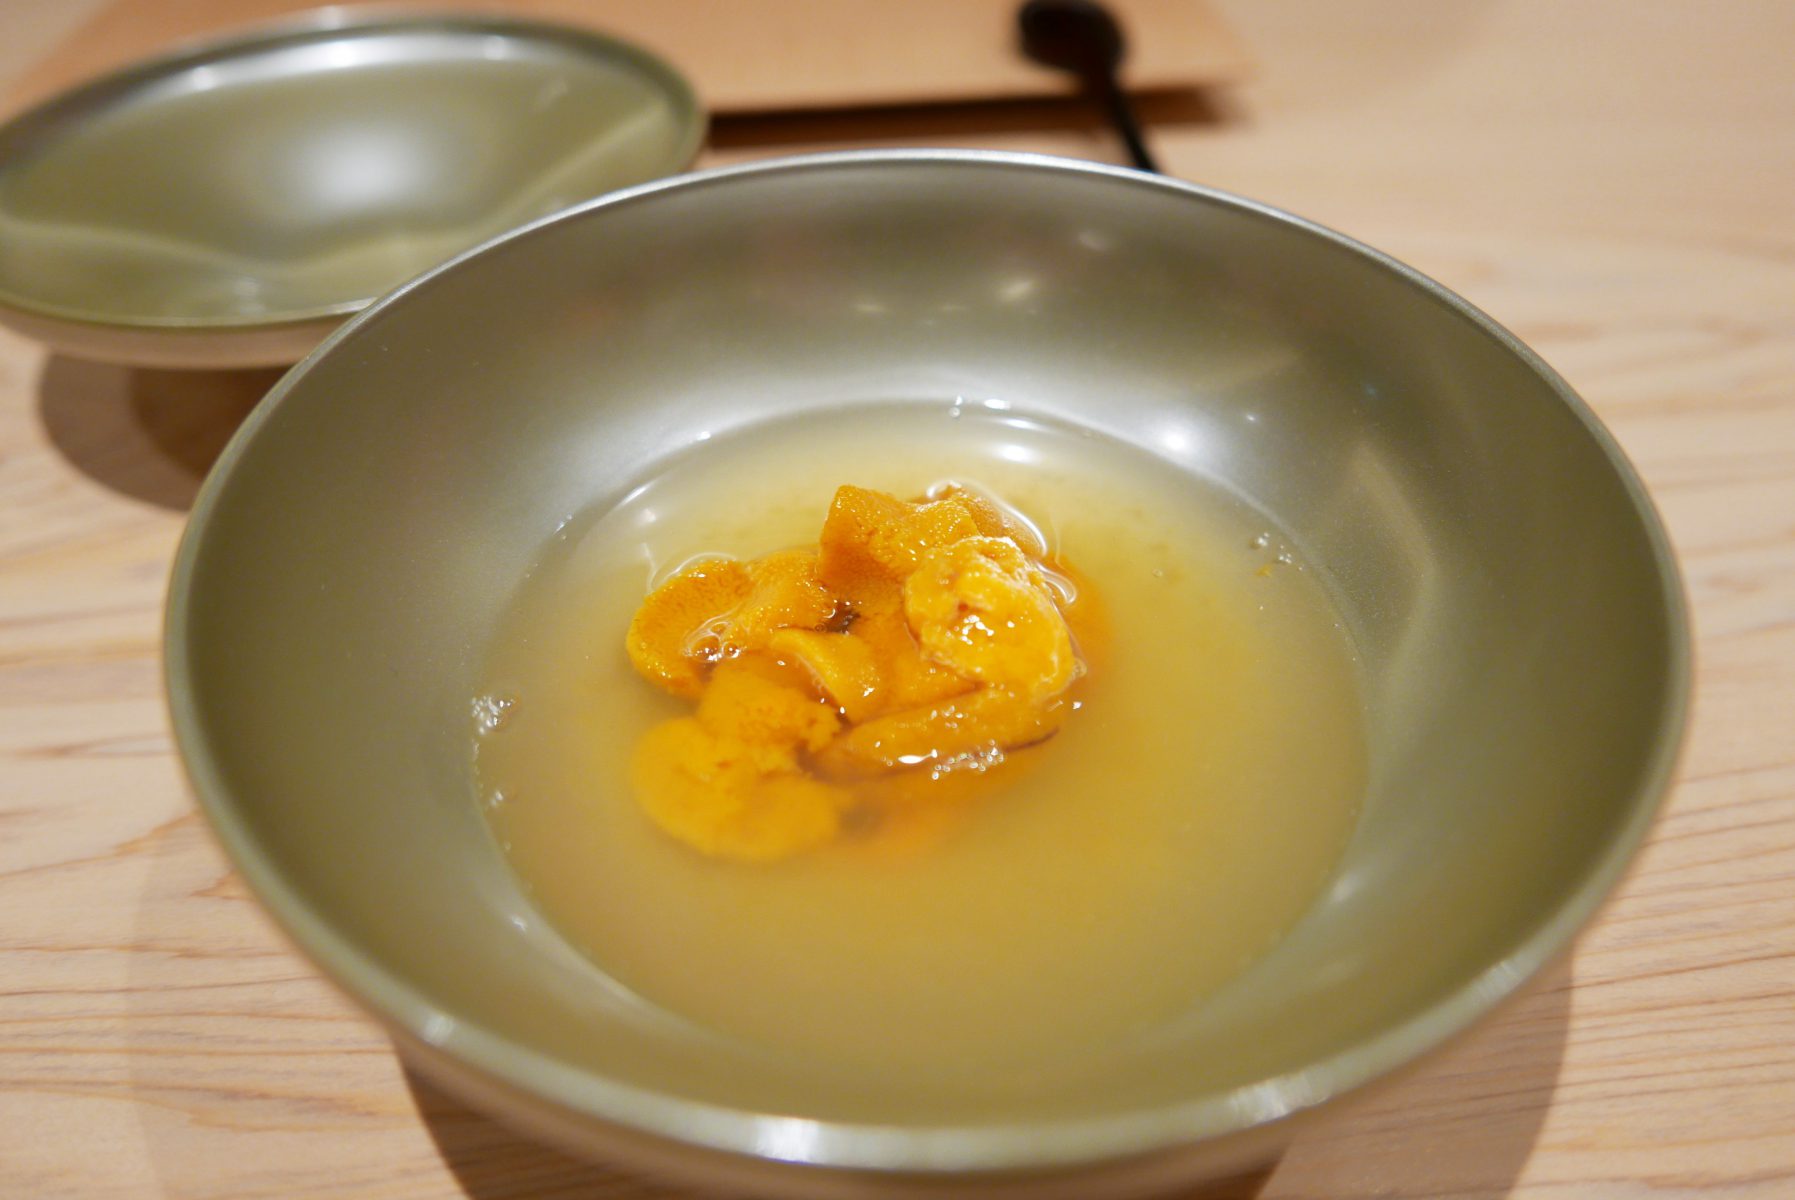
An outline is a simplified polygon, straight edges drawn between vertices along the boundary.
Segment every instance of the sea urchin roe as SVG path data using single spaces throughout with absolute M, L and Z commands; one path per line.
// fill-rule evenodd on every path
M 907 621 L 926 657 L 980 683 L 1031 699 L 1056 696 L 1070 684 L 1076 665 L 1069 629 L 1042 574 L 1010 539 L 974 535 L 925 553 L 905 582 L 904 605 Z
M 635 614 L 626 637 L 626 649 L 633 667 L 644 677 L 677 695 L 695 697 L 701 691 L 705 664 L 720 656 L 696 645 L 693 639 L 715 619 L 716 614 L 731 612 L 746 599 L 754 585 L 747 568 L 737 561 L 709 560 L 687 569 L 650 594 Z
M 687 717 L 664 722 L 645 733 L 633 762 L 633 784 L 648 815 L 667 833 L 709 856 L 742 861 L 763 861 L 786 857 L 827 843 L 838 835 L 847 794 L 842 790 L 792 770 L 760 770 L 743 744 L 707 730 L 699 719 Z
M 637 745 L 632 777 L 642 808 L 664 832 L 709 856 L 763 862 L 816 848 L 852 829 L 876 831 L 891 816 L 880 804 L 896 793 L 879 781 L 903 773 L 917 774 L 923 790 L 954 772 L 991 773 L 1008 755 L 1053 736 L 1073 707 L 1066 695 L 1083 670 L 1066 614 L 1036 555 L 1042 550 L 1031 530 L 979 493 L 949 484 L 914 502 L 850 485 L 837 489 L 816 549 L 786 549 L 753 561 L 704 560 L 655 588 L 636 613 L 625 642 L 630 661 L 644 678 L 697 704 L 694 715 L 663 722 Z M 913 811 L 918 787 L 905 787 L 905 811 Z

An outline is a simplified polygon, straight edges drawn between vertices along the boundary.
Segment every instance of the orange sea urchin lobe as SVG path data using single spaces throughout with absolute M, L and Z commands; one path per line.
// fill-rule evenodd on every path
M 1074 707 L 1069 693 L 1085 670 L 1073 624 L 1088 602 L 1070 604 L 1033 529 L 981 494 L 953 485 L 914 501 L 848 485 L 836 491 L 816 549 L 783 550 L 752 561 L 710 559 L 691 566 L 653 591 L 636 612 L 625 642 L 630 661 L 644 678 L 698 705 L 693 715 L 664 722 L 640 739 L 633 764 L 633 784 L 644 811 L 668 834 L 709 856 L 763 862 L 821 847 L 850 830 L 877 830 L 897 796 L 908 809 L 949 776 L 972 770 L 987 776 L 1016 751 L 1052 737 Z

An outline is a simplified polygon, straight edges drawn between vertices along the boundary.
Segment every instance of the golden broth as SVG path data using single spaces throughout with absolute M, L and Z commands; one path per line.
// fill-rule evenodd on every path
M 1131 446 L 981 407 L 904 405 L 788 422 L 713 441 L 675 459 L 618 503 L 565 527 L 521 586 L 492 646 L 476 720 L 475 771 L 497 838 L 535 901 L 566 937 L 619 982 L 672 1013 L 775 1054 L 808 1056 L 863 1073 L 869 1085 L 1018 1071 L 1116 1052 L 1194 1005 L 1269 949 L 1320 891 L 1349 837 L 1365 777 L 1361 716 L 1350 647 L 1322 586 L 1254 509 Z M 942 836 L 902 853 L 846 843 L 766 866 L 706 859 L 657 831 L 628 792 L 628 763 L 639 735 L 688 707 L 635 676 L 623 652 L 624 631 L 646 592 L 696 555 L 751 555 L 814 541 L 834 488 L 844 481 L 908 496 L 946 478 L 976 484 L 1038 522 L 1055 552 L 1095 585 L 1108 616 L 1109 642 L 1068 724 Z

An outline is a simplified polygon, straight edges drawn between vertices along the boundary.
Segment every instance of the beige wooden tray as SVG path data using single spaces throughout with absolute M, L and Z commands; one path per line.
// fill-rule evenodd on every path
M 596 28 L 650 47 L 687 74 L 712 112 L 732 112 L 870 106 L 1057 95 L 1072 90 L 1070 77 L 1027 62 L 1016 46 L 1015 13 L 1019 0 L 583 0 L 491 0 L 478 4 L 402 0 L 379 8 L 494 12 Z M 242 29 L 316 6 L 305 0 L 113 0 L 19 80 L 6 107 L 15 108 L 80 80 L 186 41 Z M 1247 75 L 1251 64 L 1241 44 L 1203 0 L 1110 0 L 1130 39 L 1125 81 L 1137 91 L 1186 89 L 1233 82 Z

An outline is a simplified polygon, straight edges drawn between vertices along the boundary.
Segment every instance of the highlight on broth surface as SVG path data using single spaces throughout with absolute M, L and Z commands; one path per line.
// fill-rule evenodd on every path
M 774 860 L 820 847 L 842 836 L 881 838 L 913 824 L 919 806 L 950 800 L 947 777 L 962 773 L 1006 781 L 1008 759 L 1053 737 L 1078 705 L 1074 687 L 1086 669 L 1068 618 L 1089 617 L 1092 605 L 1042 559 L 1045 549 L 1029 524 L 976 491 L 949 483 L 911 502 L 850 484 L 837 488 L 816 547 L 782 550 L 751 561 L 708 559 L 689 566 L 655 589 L 635 612 L 625 642 L 631 663 L 644 679 L 697 704 L 694 714 L 664 721 L 643 735 L 633 755 L 632 782 L 638 801 L 663 832 L 708 856 L 747 861 Z

